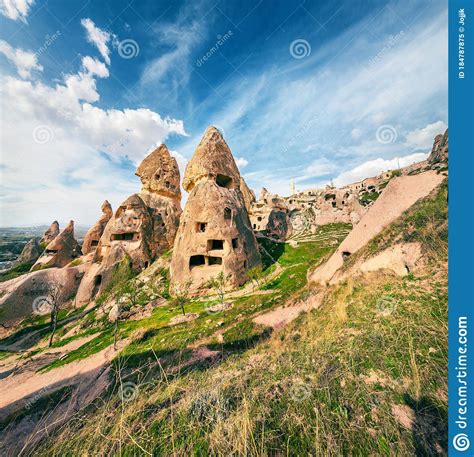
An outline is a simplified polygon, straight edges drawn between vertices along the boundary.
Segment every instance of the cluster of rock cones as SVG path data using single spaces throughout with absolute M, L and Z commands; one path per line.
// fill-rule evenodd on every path
M 135 173 L 141 180 L 141 190 L 127 198 L 114 212 L 108 200 L 102 203 L 102 217 L 87 231 L 81 248 L 74 236 L 74 221 L 61 231 L 56 220 L 40 240 L 31 240 L 28 249 L 28 261 L 36 260 L 31 270 L 15 288 L 15 300 L 28 301 L 35 294 L 33 285 L 56 280 L 65 275 L 58 270 L 70 270 L 76 280 L 63 285 L 69 289 L 63 299 L 76 295 L 76 306 L 91 302 L 108 286 L 116 264 L 126 260 L 134 271 L 140 271 L 149 266 L 160 255 L 173 248 L 170 273 L 172 291 L 186 283 L 193 294 L 206 292 L 208 281 L 223 271 L 228 287 L 237 287 L 246 281 L 248 270 L 259 265 L 261 261 L 255 236 L 250 223 L 247 203 L 253 196 L 240 174 L 230 149 L 219 130 L 211 126 L 206 131 L 186 169 L 182 187 L 190 194 L 183 212 L 181 208 L 180 172 L 176 161 L 163 143 L 142 161 Z M 27 251 L 20 261 L 27 257 Z

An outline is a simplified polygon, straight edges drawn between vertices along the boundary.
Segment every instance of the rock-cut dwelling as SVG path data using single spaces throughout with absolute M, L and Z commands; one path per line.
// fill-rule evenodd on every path
M 33 266 L 31 270 L 33 271 L 38 269 L 54 267 L 62 268 L 81 255 L 81 249 L 74 236 L 74 222 L 72 220 L 46 247 L 44 251 Z
M 93 262 L 81 284 L 78 293 L 78 303 L 86 303 L 96 296 L 109 282 L 116 264 L 127 258 L 133 270 L 138 271 L 148 267 L 158 256 L 173 246 L 174 239 L 178 228 L 181 211 L 180 173 L 176 160 L 171 156 L 166 146 L 162 144 L 147 156 L 136 170 L 136 175 L 140 177 L 142 185 L 140 192 L 129 197 L 119 206 L 108 222 L 98 243 L 94 256 Z
M 247 271 L 261 264 L 257 243 L 250 222 L 242 191 L 240 174 L 231 152 L 219 130 L 211 126 L 206 131 L 191 160 L 187 166 L 182 187 L 190 194 L 181 218 L 174 246 L 170 272 L 171 276 L 171 290 L 176 291 L 185 284 L 191 282 L 190 289 L 192 293 L 204 292 L 207 288 L 206 283 L 220 273 L 224 273 L 227 288 L 237 287 L 247 280 Z
M 84 238 L 82 248 L 82 252 L 84 255 L 88 254 L 96 249 L 98 245 L 100 239 L 108 222 L 111 218 L 113 214 L 112 208 L 109 202 L 105 200 L 101 207 L 102 214 L 99 220 L 89 229 Z

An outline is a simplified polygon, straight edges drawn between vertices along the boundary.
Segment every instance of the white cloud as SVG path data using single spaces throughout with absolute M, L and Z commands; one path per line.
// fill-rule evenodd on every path
M 26 18 L 32 5 L 34 4 L 34 0 L 0 0 L 0 13 L 6 17 L 13 20 L 19 20 L 26 23 Z
M 186 135 L 182 121 L 163 117 L 149 109 L 103 109 L 95 104 L 101 97 L 97 90 L 95 77 L 107 77 L 108 71 L 104 64 L 86 55 L 82 60 L 82 70 L 74 74 L 65 75 L 62 82 L 50 86 L 42 82 L 5 76 L 0 79 L 0 111 L 6 113 L 0 133 L 0 142 L 2 151 L 0 168 L 3 196 L 0 200 L 2 209 L 0 225 L 14 225 L 46 223 L 53 219 L 64 220 L 74 219 L 79 224 L 89 224 L 97 219 L 98 207 L 106 197 L 115 207 L 129 195 L 139 189 L 138 178 L 134 184 L 133 169 L 153 147 L 164 142 L 170 134 Z
M 237 164 L 238 168 L 243 168 L 247 166 L 249 162 L 245 158 L 241 157 L 239 158 L 235 158 L 236 166 Z
M 82 64 L 85 70 L 87 70 L 91 75 L 95 75 L 101 78 L 106 78 L 110 75 L 108 69 L 105 64 L 96 59 L 89 56 L 85 56 L 82 60 Z
M 423 128 L 412 131 L 407 134 L 406 139 L 408 144 L 416 147 L 417 148 L 430 148 L 433 144 L 434 137 L 438 134 L 444 133 L 448 126 L 442 121 L 440 120 L 436 122 L 431 124 L 430 124 Z
M 0 40 L 0 53 L 4 54 L 7 59 L 14 63 L 17 69 L 19 75 L 23 78 L 30 78 L 32 71 L 42 71 L 43 67 L 37 62 L 37 57 L 34 53 L 17 48 L 13 48 L 10 44 L 3 40 Z
M 354 139 L 359 139 L 362 135 L 362 130 L 358 128 L 353 128 L 351 132 L 351 137 Z
M 87 33 L 87 41 L 96 46 L 102 56 L 107 64 L 110 64 L 110 50 L 108 46 L 108 42 L 112 39 L 112 35 L 96 26 L 94 22 L 89 18 L 83 18 L 81 21 L 81 25 L 86 29 Z
M 428 156 L 428 154 L 422 153 L 415 153 L 401 157 L 396 157 L 392 159 L 385 159 L 379 158 L 372 160 L 370 160 L 350 170 L 344 172 L 340 174 L 333 180 L 335 185 L 339 187 L 348 184 L 360 181 L 368 177 L 375 176 L 385 171 L 392 170 L 405 167 L 412 164 L 425 160 Z
M 337 164 L 323 157 L 324 158 L 319 158 L 315 160 L 306 168 L 304 176 L 296 179 L 297 182 L 312 177 L 316 178 L 320 177 L 325 176 L 336 171 L 337 169 Z

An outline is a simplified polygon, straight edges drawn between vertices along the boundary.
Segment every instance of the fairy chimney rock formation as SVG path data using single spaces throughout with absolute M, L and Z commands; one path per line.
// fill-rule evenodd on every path
M 14 262 L 13 266 L 24 264 L 28 264 L 35 263 L 37 259 L 41 256 L 43 250 L 41 246 L 39 238 L 32 238 L 27 242 L 22 251 L 20 255 Z
M 140 178 L 142 185 L 142 192 L 147 192 L 154 193 L 174 199 L 181 199 L 180 184 L 180 178 L 179 169 L 175 158 L 171 156 L 166 146 L 162 144 L 147 156 L 138 167 L 135 173 Z
M 222 187 L 231 189 L 240 187 L 240 174 L 229 148 L 218 129 L 210 125 L 207 129 L 193 156 L 191 161 L 188 163 L 183 181 L 183 187 L 187 192 L 191 192 L 195 185 L 203 180 L 212 180 Z
M 59 227 L 59 223 L 55 220 L 46 231 L 40 241 L 40 244 L 44 247 L 45 247 L 59 235 L 60 231 Z
M 251 207 L 254 202 L 255 204 L 256 198 L 255 194 L 252 189 L 249 188 L 245 181 L 243 177 L 241 177 L 240 180 L 240 187 L 244 200 L 244 201 L 247 211 L 250 211 Z
M 61 268 L 65 266 L 80 255 L 80 248 L 74 236 L 74 222 L 70 221 L 66 228 L 61 232 L 46 246 L 45 250 L 41 256 L 33 266 L 32 270 L 43 268 L 56 267 Z
M 82 249 L 82 253 L 85 255 L 91 252 L 97 248 L 100 239 L 108 222 L 111 218 L 113 214 L 112 208 L 109 202 L 105 200 L 101 207 L 102 215 L 98 221 L 89 229 L 84 238 Z
M 161 145 L 148 155 L 138 167 L 135 174 L 140 177 L 142 185 L 141 191 L 130 196 L 119 206 L 106 225 L 95 252 L 92 266 L 83 278 L 77 295 L 79 304 L 86 303 L 95 297 L 109 283 L 113 273 L 114 266 L 126 258 L 133 270 L 138 271 L 148 267 L 157 257 L 172 247 L 179 224 L 179 219 L 182 211 L 180 204 L 181 195 L 179 186 L 180 178 L 179 168 L 176 161 L 170 154 L 166 146 Z
M 240 187 L 241 183 L 240 175 L 231 152 L 220 132 L 215 127 L 209 127 L 203 137 L 186 169 L 183 186 L 190 193 L 181 219 L 174 246 L 171 267 L 171 290 L 174 291 L 191 281 L 190 291 L 195 294 L 206 290 L 208 281 L 223 272 L 226 279 L 226 288 L 237 287 L 245 282 L 248 270 L 261 264 L 256 238 L 251 228 L 248 214 Z

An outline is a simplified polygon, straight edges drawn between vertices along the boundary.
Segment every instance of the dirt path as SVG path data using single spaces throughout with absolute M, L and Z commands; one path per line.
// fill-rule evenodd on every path
M 320 306 L 325 291 L 323 291 L 311 296 L 303 301 L 291 306 L 281 306 L 267 312 L 259 315 L 253 318 L 254 323 L 270 327 L 276 330 L 286 325 L 298 317 L 303 312 L 307 312 Z
M 67 385 L 82 383 L 92 374 L 109 363 L 118 353 L 110 346 L 97 353 L 92 355 L 85 359 L 78 360 L 43 373 L 36 371 L 41 367 L 54 360 L 58 360 L 58 355 L 68 353 L 86 343 L 97 335 L 92 335 L 74 341 L 62 348 L 63 352 L 44 353 L 30 359 L 19 365 L 7 376 L 0 380 L 0 390 L 2 394 L 0 398 L 0 417 L 4 417 L 14 410 L 21 406 L 19 402 L 25 404 L 31 396 L 40 392 L 45 395 L 49 390 L 53 391 Z M 118 350 L 122 349 L 127 343 L 125 339 L 120 342 Z M 6 366 L 1 367 L 4 374 L 13 368 Z M 10 408 L 13 404 L 15 408 Z

